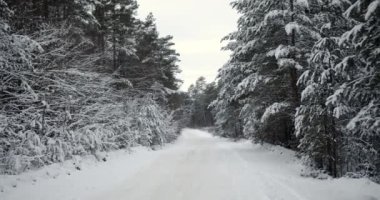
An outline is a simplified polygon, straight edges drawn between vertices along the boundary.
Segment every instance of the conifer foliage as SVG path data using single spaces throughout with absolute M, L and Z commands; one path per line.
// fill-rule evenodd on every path
M 283 145 L 298 150 L 314 168 L 322 170 L 335 177 L 350 175 L 368 176 L 375 178 L 380 176 L 380 126 L 380 105 L 379 38 L 380 0 L 289 0 L 285 1 L 269 0 L 234 0 L 231 5 L 242 15 L 238 21 L 238 30 L 224 38 L 230 42 L 224 49 L 233 51 L 230 60 L 219 72 L 219 93 L 217 99 L 211 104 L 214 110 L 217 125 L 220 134 L 231 137 L 243 136 L 257 141 Z
M 175 76 L 180 72 L 177 65 L 178 55 L 174 49 L 171 36 L 161 37 L 156 29 L 152 14 L 145 20 L 136 19 L 138 4 L 133 0 L 66 0 L 62 1 L 42 0 L 0 0 L 0 173 L 15 174 L 34 168 L 84 155 L 92 154 L 101 159 L 100 152 L 126 148 L 139 144 L 148 146 L 161 145 L 175 139 L 178 133 L 177 124 L 172 115 L 174 109 L 161 102 L 169 102 L 181 83 Z
M 195 84 L 190 85 L 188 93 L 192 103 L 191 102 L 190 119 L 189 125 L 193 127 L 210 127 L 214 125 L 214 118 L 212 112 L 212 110 L 210 106 L 211 102 L 215 100 L 218 92 L 218 88 L 214 82 L 210 83 L 206 83 L 206 79 L 203 77 L 199 77 Z

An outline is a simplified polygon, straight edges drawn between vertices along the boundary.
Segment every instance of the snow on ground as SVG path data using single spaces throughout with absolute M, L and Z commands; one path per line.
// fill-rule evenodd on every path
M 185 129 L 177 142 L 159 151 L 150 151 L 143 148 L 137 148 L 133 154 L 123 151 L 111 153 L 107 162 L 97 163 L 88 159 L 81 165 L 82 171 L 75 170 L 70 162 L 50 166 L 40 170 L 26 173 L 16 176 L 0 176 L 0 184 L 5 192 L 0 192 L 0 200 L 127 200 L 252 200 L 380 200 L 380 186 L 366 179 L 350 179 L 346 178 L 338 179 L 319 180 L 300 176 L 303 167 L 295 157 L 293 152 L 279 147 L 267 147 L 253 144 L 247 141 L 233 142 L 222 138 L 214 137 L 203 131 Z
M 130 151 L 122 150 L 111 153 L 107 156 L 107 162 L 99 162 L 93 157 L 84 158 L 77 161 L 68 161 L 62 164 L 55 164 L 36 171 L 29 172 L 15 176 L 0 176 L 0 200 L 80 200 L 88 196 L 122 183 L 128 176 L 137 172 L 141 166 L 147 165 L 159 156 L 159 151 L 153 151 L 143 147 L 137 147 Z M 75 169 L 78 165 L 82 169 L 79 171 Z

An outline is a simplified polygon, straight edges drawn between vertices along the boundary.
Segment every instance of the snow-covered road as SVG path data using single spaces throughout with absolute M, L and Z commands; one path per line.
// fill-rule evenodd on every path
M 1 200 L 19 200 L 26 196 L 30 200 L 124 200 L 330 200 L 373 200 L 380 199 L 380 186 L 365 179 L 355 180 L 351 179 L 323 180 L 301 177 L 302 166 L 291 151 L 277 147 L 265 147 L 253 144 L 247 141 L 239 142 L 232 142 L 226 139 L 214 137 L 207 133 L 199 130 L 185 129 L 182 135 L 176 143 L 160 151 L 136 153 L 129 158 L 111 161 L 107 164 L 100 165 L 68 176 L 61 176 L 54 180 L 44 180 L 33 186 L 21 186 L 0 195 Z M 128 166 L 127 162 L 134 162 Z

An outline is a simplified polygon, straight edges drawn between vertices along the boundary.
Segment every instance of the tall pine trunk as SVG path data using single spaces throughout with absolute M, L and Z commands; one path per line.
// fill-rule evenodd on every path
M 289 69 L 290 79 L 290 84 L 292 91 L 292 100 L 295 107 L 295 108 L 299 106 L 300 104 L 300 95 L 298 90 L 299 90 L 297 85 L 298 79 L 298 77 L 297 70 L 294 65 L 293 67 Z M 292 22 L 294 22 L 294 0 L 290 0 L 291 21 Z M 291 46 L 295 47 L 296 39 L 296 34 L 294 28 L 291 33 Z M 293 54 L 293 59 L 295 59 L 294 55 Z
M 49 17 L 49 0 L 44 0 L 43 3 L 43 15 L 45 19 L 48 19 Z
M 111 10 L 113 10 L 113 30 L 112 35 L 113 51 L 113 68 L 115 72 L 117 69 L 117 57 L 116 52 L 117 54 L 116 49 L 116 35 L 117 27 L 116 29 L 117 25 L 117 19 L 116 21 L 117 17 L 116 9 L 115 7 Z M 114 3 L 113 5 L 115 5 Z

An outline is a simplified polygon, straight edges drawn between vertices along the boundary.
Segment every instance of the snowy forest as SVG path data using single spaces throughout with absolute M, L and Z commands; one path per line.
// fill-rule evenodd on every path
M 153 149 L 177 140 L 184 128 L 210 128 L 215 135 L 235 140 L 249 140 L 255 143 L 277 145 L 295 152 L 305 166 L 312 168 L 304 176 L 318 178 L 322 173 L 333 177 L 368 178 L 380 183 L 380 0 L 232 0 L 231 6 L 239 15 L 236 29 L 222 39 L 226 45 L 221 49 L 232 53 L 229 59 L 219 70 L 215 81 L 208 84 L 205 77 L 201 77 L 183 93 L 180 88 L 183 81 L 178 78 L 180 73 L 180 55 L 175 48 L 173 36 L 160 36 L 153 13 L 142 19 L 137 16 L 138 0 L 0 0 L 0 175 L 15 175 L 79 157 L 91 155 L 101 162 L 108 161 L 103 153 L 143 146 Z
M 177 136 L 183 116 L 181 109 L 182 95 L 176 91 L 181 82 L 176 76 L 180 71 L 177 63 L 179 54 L 173 49 L 172 36 L 159 36 L 153 15 L 149 15 L 145 20 L 136 18 L 137 2 L 133 0 L 79 0 L 52 1 L 48 0 L 0 0 L 0 125 L 0 173 L 13 174 L 73 158 L 73 156 L 92 154 L 99 157 L 98 152 L 128 148 L 137 144 L 148 146 L 160 145 L 174 140 Z
M 290 0 L 286 1 L 264 0 L 238 0 L 231 4 L 241 15 L 238 21 L 238 29 L 223 39 L 230 43 L 223 49 L 233 51 L 230 59 L 219 71 L 217 83 L 207 84 L 201 76 L 196 83 L 189 88 L 189 95 L 194 99 L 192 125 L 199 126 L 210 126 L 215 124 L 219 135 L 234 138 L 249 138 L 257 142 L 278 145 L 299 151 L 299 155 L 305 158 L 305 163 L 322 172 L 326 172 L 333 177 L 349 176 L 354 177 L 369 176 L 379 181 L 380 169 L 380 20 L 380 0 L 359 0 L 355 1 L 339 0 Z
M 217 132 L 224 136 L 238 138 L 251 138 L 257 142 L 265 142 L 297 150 L 305 159 L 306 163 L 334 177 L 349 176 L 365 176 L 379 179 L 380 171 L 380 0 L 236 0 L 231 4 L 241 15 L 238 21 L 238 29 L 223 39 L 229 41 L 225 49 L 233 52 L 229 61 L 220 69 L 218 79 L 218 97 L 210 104 L 216 120 Z

